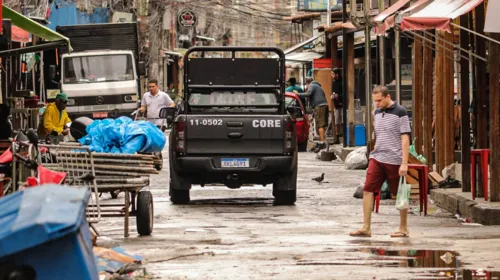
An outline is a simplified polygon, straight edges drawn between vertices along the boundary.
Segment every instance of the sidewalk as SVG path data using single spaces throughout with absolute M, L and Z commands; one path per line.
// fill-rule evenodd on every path
M 485 201 L 484 198 L 480 198 L 476 197 L 476 200 L 472 200 L 472 196 L 470 192 L 463 193 L 458 187 L 453 189 L 439 189 L 431 190 L 431 199 L 435 201 L 436 205 L 452 213 L 459 213 L 462 217 L 471 219 L 475 223 L 479 223 L 485 225 L 500 225 L 500 202 L 493 202 Z

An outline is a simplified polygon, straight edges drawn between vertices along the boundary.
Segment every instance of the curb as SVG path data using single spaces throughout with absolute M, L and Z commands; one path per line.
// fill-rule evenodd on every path
M 463 217 L 471 219 L 473 222 L 485 225 L 500 225 L 500 208 L 496 207 L 488 207 L 488 205 L 482 204 L 477 201 L 463 197 L 454 193 L 450 193 L 443 189 L 437 189 L 435 190 L 431 190 L 431 197 L 439 207 L 453 214 L 459 214 Z

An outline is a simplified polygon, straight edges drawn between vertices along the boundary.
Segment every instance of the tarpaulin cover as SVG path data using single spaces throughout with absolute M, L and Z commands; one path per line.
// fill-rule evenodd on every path
M 435 29 L 443 31 L 451 32 L 450 21 L 469 12 L 483 2 L 483 0 L 434 0 L 420 10 L 409 16 L 403 18 L 401 22 L 401 28 L 403 31 L 408 30 L 420 30 Z
M 116 119 L 112 119 L 96 120 L 86 128 L 88 134 L 78 141 L 83 145 L 87 145 L 91 151 L 102 153 L 116 153 L 133 154 L 137 152 L 150 153 L 161 152 L 166 144 L 166 138 L 164 134 L 160 129 L 150 122 L 144 121 L 134 121 L 127 117 L 121 117 Z
M 54 185 L 46 185 L 38 188 L 29 188 L 4 197 L 0 199 L 0 248 L 0 258 L 11 255 L 78 231 L 85 220 L 85 210 L 89 198 L 90 192 L 87 188 L 72 188 Z

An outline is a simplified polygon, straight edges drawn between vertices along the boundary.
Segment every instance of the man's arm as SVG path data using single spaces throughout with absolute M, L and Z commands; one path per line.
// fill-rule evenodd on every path
M 408 165 L 409 151 L 410 141 L 411 129 L 408 116 L 407 115 L 406 111 L 404 111 L 400 117 L 400 131 L 401 135 L 402 151 L 402 163 L 399 171 L 400 175 L 401 176 L 405 176 L 407 173 L 408 169 Z
M 165 104 L 169 107 L 175 107 L 175 103 L 167 93 L 165 93 L 165 97 L 167 101 L 166 103 L 168 104 Z
M 141 106 L 139 110 L 141 112 L 145 112 L 146 110 L 146 100 L 145 95 L 147 94 L 144 94 L 141 101 Z

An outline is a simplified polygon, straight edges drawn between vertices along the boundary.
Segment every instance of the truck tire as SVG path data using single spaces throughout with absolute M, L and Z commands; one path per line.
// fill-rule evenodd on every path
M 190 200 L 190 192 L 188 184 L 184 179 L 175 172 L 171 166 L 170 168 L 170 186 L 169 190 L 170 194 L 170 200 L 173 204 L 178 205 L 188 204 Z
M 150 191 L 142 191 L 138 193 L 137 200 L 137 209 L 136 216 L 137 232 L 141 235 L 149 235 L 152 233 L 153 227 L 154 212 L 153 211 L 153 200 L 152 195 Z
M 274 182 L 273 189 L 273 194 L 275 198 L 274 205 L 293 205 L 296 201 L 296 197 L 297 175 L 297 167 L 295 167 L 293 172 L 280 177 Z
M 170 182 L 169 187 L 170 201 L 175 205 L 181 205 L 188 204 L 190 200 L 190 184 L 177 173 L 173 167 L 173 155 L 169 146 L 169 168 Z M 168 143 L 173 143 L 170 139 Z M 169 138 L 172 139 L 172 133 Z
M 302 143 L 298 143 L 298 151 L 301 152 L 305 152 L 307 151 L 307 147 L 308 141 L 306 141 Z

